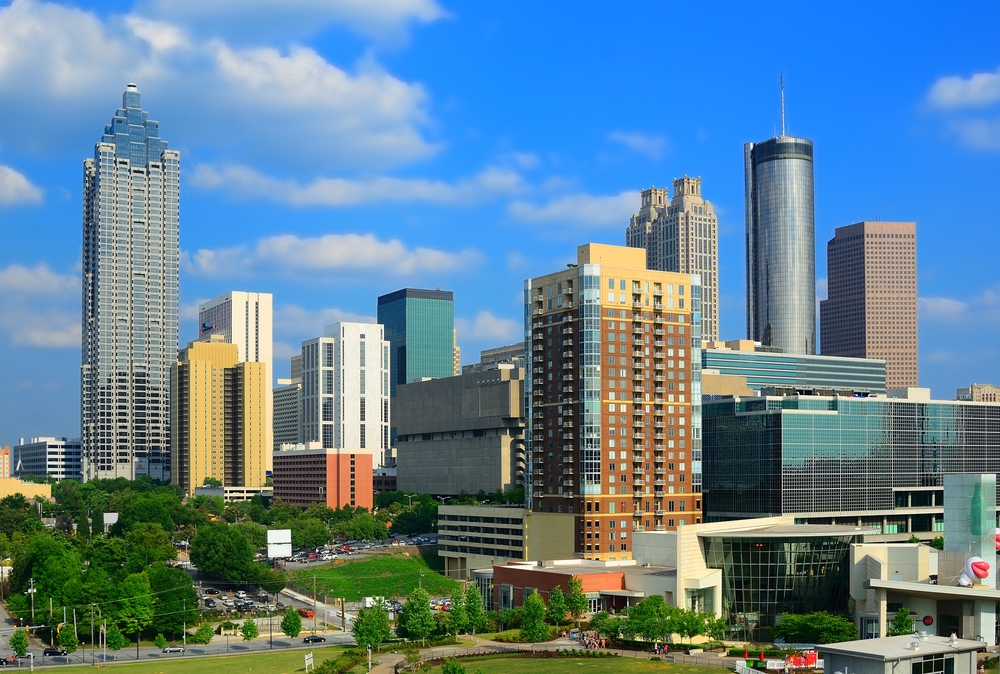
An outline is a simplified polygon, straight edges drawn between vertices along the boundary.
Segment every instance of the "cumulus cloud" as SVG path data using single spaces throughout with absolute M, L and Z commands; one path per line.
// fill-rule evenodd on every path
M 543 204 L 537 204 L 525 201 L 514 201 L 508 207 L 508 214 L 515 219 L 527 222 L 552 222 L 569 225 L 598 227 L 609 226 L 626 226 L 630 217 L 640 202 L 640 194 L 634 191 L 624 191 L 616 195 L 598 196 L 581 193 L 560 197 Z
M 80 278 L 74 274 L 60 274 L 42 263 L 31 267 L 15 264 L 0 269 L 0 331 L 7 333 L 13 345 L 46 348 L 79 348 L 81 343 L 81 325 L 79 309 Z
M 518 321 L 508 318 L 498 317 L 490 312 L 485 310 L 478 313 L 473 319 L 455 318 L 455 325 L 458 337 L 462 340 L 489 341 L 508 343 L 517 341 L 523 328 Z
M 348 206 L 372 202 L 420 202 L 440 204 L 455 204 L 472 203 L 485 198 L 518 193 L 526 188 L 522 179 L 516 172 L 498 168 L 488 167 L 475 176 L 452 183 L 442 181 L 414 178 L 377 177 L 363 178 L 319 178 L 307 184 L 267 176 L 247 166 L 231 165 L 220 167 L 201 165 L 195 168 L 190 181 L 195 187 L 212 190 L 220 190 L 234 198 L 266 199 L 296 206 Z
M 614 131 L 608 135 L 608 140 L 622 145 L 638 153 L 648 156 L 652 159 L 660 159 L 668 148 L 667 139 L 661 135 L 648 134 L 637 132 L 632 132 Z
M 271 274 L 291 277 L 302 276 L 328 278 L 339 274 L 344 278 L 356 272 L 375 272 L 388 276 L 404 276 L 424 272 L 447 273 L 457 271 L 472 265 L 480 259 L 479 254 L 472 250 L 449 252 L 423 247 L 411 248 L 398 239 L 381 240 L 372 234 L 330 234 L 317 237 L 302 237 L 290 234 L 262 238 L 254 245 L 219 249 L 201 249 L 190 255 L 184 255 L 185 270 L 201 276 L 230 278 L 237 276 Z
M 949 321 L 954 320 L 963 316 L 968 312 L 970 306 L 968 302 L 948 297 L 922 297 L 918 299 L 918 310 L 921 318 L 931 321 Z
M 308 309 L 294 304 L 284 304 L 274 309 L 273 316 L 274 332 L 279 335 L 299 337 L 300 341 L 322 335 L 324 327 L 339 322 L 376 323 L 376 317 L 356 313 L 337 308 Z
M 0 207 L 29 203 L 39 203 L 42 199 L 42 191 L 34 185 L 22 174 L 10 167 L 0 164 Z
M 94 120 L 109 120 L 128 77 L 139 83 L 151 118 L 160 120 L 163 137 L 177 145 L 179 137 L 212 153 L 233 156 L 241 160 L 263 160 L 299 170 L 338 167 L 394 166 L 429 157 L 440 148 L 425 137 L 428 98 L 423 86 L 391 76 L 370 55 L 348 68 L 332 63 L 311 48 L 293 45 L 286 49 L 228 42 L 224 38 L 194 39 L 165 13 L 162 17 L 138 14 L 101 18 L 93 13 L 62 5 L 17 0 L 0 10 L 0 116 L 22 120 L 17 131 L 0 132 L 0 141 L 32 149 L 53 149 L 95 134 Z M 274 3 L 268 11 L 281 13 L 283 3 Z M 222 3 L 199 3 L 208 9 Z M 228 11 L 239 14 L 233 2 Z
M 996 71 L 976 73 L 967 78 L 955 75 L 939 78 L 932 86 L 927 97 L 929 103 L 934 107 L 944 109 L 950 109 L 987 106 L 1000 101 L 1000 67 Z
M 215 0 L 208 2 L 197 0 L 148 0 L 138 5 L 137 10 L 143 14 L 183 24 L 209 34 L 224 35 L 230 39 L 261 39 L 278 38 L 293 39 L 313 34 L 332 24 L 344 25 L 360 34 L 384 42 L 396 42 L 405 38 L 406 29 L 413 23 L 431 23 L 448 15 L 434 0 L 390 0 L 378 2 L 366 0 Z
M 976 149 L 991 150 L 1000 150 L 1000 119 L 971 119 L 967 120 L 954 120 L 948 125 L 959 137 L 963 144 Z

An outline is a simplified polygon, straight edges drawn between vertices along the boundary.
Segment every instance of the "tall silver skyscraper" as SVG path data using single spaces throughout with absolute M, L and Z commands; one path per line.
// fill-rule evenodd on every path
M 747 337 L 768 346 L 775 346 L 790 354 L 816 354 L 816 343 L 813 143 L 808 140 L 783 135 L 760 143 L 745 143 L 745 204 L 747 259 Z
M 159 137 L 158 122 L 147 119 L 136 84 L 129 83 L 123 95 L 123 101 L 95 148 L 94 158 L 84 160 L 81 414 L 84 479 L 125 477 L 132 479 L 145 474 L 155 479 L 169 479 L 169 372 L 178 350 L 178 235 L 180 154 Z
M 641 210 L 632 216 L 626 235 L 626 246 L 645 248 L 647 253 L 647 269 L 700 275 L 702 282 L 702 339 L 712 341 L 719 339 L 718 268 L 718 224 L 712 203 L 701 197 L 701 178 L 685 177 L 673 180 L 673 200 L 669 199 L 667 190 L 653 187 L 641 192 Z

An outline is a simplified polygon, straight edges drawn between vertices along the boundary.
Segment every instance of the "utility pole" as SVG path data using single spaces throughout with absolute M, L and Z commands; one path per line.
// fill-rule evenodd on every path
M 316 635 L 317 619 L 317 609 L 318 605 L 317 601 L 316 584 L 316 575 L 313 576 L 314 584 L 314 610 L 313 623 L 314 621 L 313 630 L 313 634 Z
M 422 579 L 424 574 L 422 570 L 419 573 L 418 588 L 422 588 Z
M 29 592 L 31 595 L 31 604 L 32 624 L 35 620 L 35 614 L 34 597 L 35 591 L 33 578 L 30 578 L 29 583 Z
M 76 610 L 75 606 L 73 611 L 74 623 L 74 635 L 78 640 L 77 621 L 77 617 Z
M 182 598 L 182 621 L 183 626 L 182 635 L 183 646 L 186 647 L 186 598 Z
M 96 655 L 94 637 L 94 605 L 92 602 L 91 609 L 91 636 L 92 658 L 92 665 L 96 663 Z
M 342 631 L 346 632 L 346 627 L 345 604 L 345 598 L 340 598 L 341 609 L 341 613 Z

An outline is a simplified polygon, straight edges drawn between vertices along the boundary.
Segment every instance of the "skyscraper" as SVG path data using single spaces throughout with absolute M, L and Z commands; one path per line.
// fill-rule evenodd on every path
M 390 344 L 391 370 L 391 395 L 395 395 L 397 385 L 408 383 L 418 378 L 430 377 L 435 378 L 456 376 L 456 356 L 453 292 L 447 291 L 406 288 L 378 297 L 377 321 L 385 327 L 385 338 Z
M 576 514 L 576 554 L 593 559 L 630 559 L 630 532 L 639 529 L 670 529 L 701 521 L 700 278 L 695 275 L 646 270 L 645 252 L 634 248 L 589 244 L 578 248 L 578 266 L 525 281 L 526 385 L 530 408 L 527 433 L 530 483 L 526 488 L 530 510 Z
M 322 449 L 366 449 L 372 452 L 374 468 L 382 467 L 389 447 L 389 411 L 390 345 L 384 338 L 384 327 L 379 324 L 341 322 L 327 327 L 326 336 L 302 342 L 301 443 L 319 442 Z
M 250 487 L 263 485 L 272 452 L 269 410 L 270 390 L 265 363 L 240 362 L 237 345 L 225 343 L 223 335 L 217 334 L 208 340 L 192 342 L 181 352 L 171 371 L 171 479 L 189 495 L 209 477 L 221 480 L 225 486 Z
M 918 387 L 918 348 L 916 249 L 916 228 L 914 222 L 862 222 L 836 229 L 834 238 L 827 243 L 828 269 L 828 298 L 820 303 L 821 351 L 825 355 L 886 360 L 886 383 L 888 388 Z
M 718 279 L 718 225 L 712 204 L 701 197 L 701 178 L 685 177 L 673 180 L 674 198 L 668 202 L 667 190 L 653 187 L 642 191 L 642 205 L 640 211 L 632 216 L 626 235 L 626 246 L 646 248 L 648 269 L 699 275 L 702 280 L 702 333 L 705 340 L 713 341 L 718 339 L 719 330 Z
M 149 119 L 142 109 L 137 85 L 128 83 L 121 105 L 95 148 L 94 158 L 84 160 L 82 308 L 81 425 L 84 479 L 125 477 L 130 479 L 145 474 L 157 479 L 169 478 L 169 374 L 178 347 L 178 238 L 180 154 L 159 137 L 158 122 Z
M 747 338 L 769 346 L 775 346 L 790 354 L 816 354 L 814 190 L 813 173 L 813 145 L 811 141 L 783 135 L 760 143 L 745 143 L 745 206 L 747 257 Z

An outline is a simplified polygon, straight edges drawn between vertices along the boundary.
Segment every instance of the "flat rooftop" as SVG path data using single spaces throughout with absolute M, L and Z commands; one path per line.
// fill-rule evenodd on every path
M 986 647 L 986 642 L 960 639 L 953 641 L 948 637 L 925 635 L 905 635 L 836 643 L 817 646 L 817 650 L 825 654 L 836 654 L 860 658 L 884 661 L 921 658 L 928 655 L 960 652 L 977 651 Z M 913 643 L 918 643 L 918 648 L 914 649 Z
M 605 562 L 594 560 L 546 560 L 537 563 L 529 562 L 513 562 L 497 567 L 502 568 L 514 568 L 538 572 L 556 573 L 562 575 L 577 575 L 611 573 L 625 573 L 639 575 L 676 575 L 676 568 L 646 566 L 637 564 L 634 560 L 619 562 Z
M 699 537 L 758 538 L 818 537 L 841 536 L 873 535 L 879 532 L 874 528 L 845 525 L 807 524 L 796 525 L 790 524 L 788 525 L 773 525 L 751 528 L 717 529 L 698 533 Z

